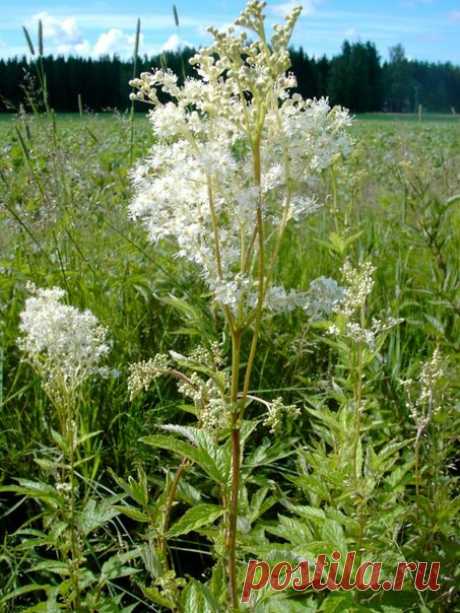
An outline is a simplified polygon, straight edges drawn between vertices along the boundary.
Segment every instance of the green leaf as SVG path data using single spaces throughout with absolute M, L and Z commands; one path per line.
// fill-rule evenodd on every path
M 148 523 L 150 520 L 149 516 L 138 508 L 128 505 L 115 505 L 114 509 L 133 520 L 142 523 Z
M 457 194 L 448 199 L 446 202 L 447 205 L 450 206 L 457 204 L 460 204 L 460 194 Z
M 7 594 L 0 599 L 0 605 L 2 605 L 9 601 L 19 597 L 25 594 L 37 591 L 43 591 L 47 592 L 52 586 L 45 584 L 36 584 L 34 583 L 18 588 Z
M 168 598 L 164 595 L 155 587 L 151 586 L 152 587 L 143 587 L 142 589 L 144 596 L 153 602 L 159 605 L 168 609 L 172 610 L 176 609 L 174 601 Z
M 169 424 L 161 426 L 162 429 L 173 433 L 177 433 L 186 438 L 204 454 L 209 457 L 223 476 L 228 475 L 229 469 L 229 459 L 223 447 L 220 447 L 209 433 L 194 427 Z
M 175 537 L 186 534 L 192 531 L 195 531 L 214 522 L 219 517 L 223 514 L 223 509 L 216 505 L 204 503 L 201 503 L 186 511 L 184 515 L 172 526 L 168 532 L 168 537 Z
M 100 581 L 110 581 L 118 578 L 130 576 L 140 572 L 140 570 L 129 566 L 125 566 L 125 556 L 116 554 L 104 563 L 101 570 L 101 576 Z
M 31 571 L 45 571 L 57 574 L 61 576 L 69 576 L 69 566 L 67 563 L 55 560 L 43 560 L 43 561 L 35 565 L 31 569 Z
M 322 527 L 321 534 L 322 539 L 329 545 L 331 546 L 331 548 L 339 550 L 342 554 L 346 552 L 347 548 L 347 545 L 343 528 L 339 523 L 333 520 L 327 519 Z
M 89 440 L 97 436 L 103 432 L 102 430 L 98 430 L 100 431 L 91 432 L 84 434 L 79 438 L 77 442 L 77 446 L 81 446 L 82 445 Z
M 192 580 L 185 589 L 183 595 L 183 609 L 184 613 L 216 613 L 219 611 L 219 607 L 218 603 L 207 587 L 203 584 L 195 580 Z
M 208 475 L 212 480 L 220 484 L 225 483 L 226 479 L 219 469 L 215 462 L 205 450 L 197 448 L 190 444 L 171 436 L 163 435 L 151 435 L 139 439 L 145 444 L 171 451 L 182 457 L 186 457 L 200 466 Z
M 47 601 L 38 603 L 34 606 L 26 609 L 24 613 L 61 613 L 62 611 L 61 605 L 57 601 L 59 594 L 59 588 L 53 588 L 48 591 Z
M 98 503 L 93 499 L 89 499 L 79 517 L 81 530 L 86 535 L 95 530 L 103 526 L 108 522 L 119 514 L 119 510 L 113 504 L 113 500 L 105 500 Z
M 54 506 L 58 506 L 63 504 L 63 498 L 54 487 L 42 482 L 23 479 L 16 479 L 19 485 L 1 486 L 0 489 L 0 493 L 5 492 L 14 493 L 50 503 Z
M 286 503 L 286 507 L 292 512 L 316 523 L 322 523 L 326 518 L 325 512 L 322 509 L 308 506 L 293 505 L 289 503 Z
M 149 501 L 147 478 L 145 473 L 142 469 L 138 469 L 138 478 L 137 480 L 130 476 L 127 481 L 116 475 L 114 471 L 109 467 L 109 472 L 112 477 L 128 496 L 132 498 L 136 502 L 143 507 L 147 506 Z
M 318 609 L 318 605 L 312 597 L 304 595 L 290 596 L 284 593 L 275 593 L 270 590 L 257 603 L 254 609 L 254 613 L 315 613 Z
M 306 543 L 311 541 L 312 537 L 312 533 L 309 527 L 306 523 L 294 518 L 282 515 L 278 515 L 278 521 L 275 525 L 267 527 L 267 531 L 279 537 L 283 538 L 287 541 L 295 545 Z
M 323 613 L 342 613 L 340 612 L 359 610 L 355 604 L 353 600 L 353 596 L 349 593 L 333 593 L 326 598 L 322 604 L 319 610 Z

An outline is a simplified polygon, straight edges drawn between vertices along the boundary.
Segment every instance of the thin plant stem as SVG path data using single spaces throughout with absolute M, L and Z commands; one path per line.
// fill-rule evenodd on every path
M 354 392 L 355 418 L 354 440 L 353 447 L 353 473 L 355 481 L 357 482 L 359 478 L 358 469 L 358 450 L 361 437 L 361 410 L 363 390 L 363 349 L 362 344 L 360 341 L 357 345 L 357 361 L 355 373 Z M 363 304 L 360 311 L 361 327 L 365 328 L 365 309 Z
M 169 528 L 172 508 L 180 480 L 189 463 L 186 458 L 182 458 L 181 462 L 175 474 L 169 490 L 166 502 L 163 520 L 162 533 L 159 540 L 159 545 L 160 551 L 165 555 L 165 564 L 168 565 L 166 553 L 167 543 L 166 534 Z
M 256 353 L 262 315 L 263 304 L 265 296 L 265 252 L 262 209 L 260 190 L 256 216 L 258 243 L 258 299 L 256 307 L 256 315 L 248 361 L 246 367 L 242 394 L 238 402 L 239 375 L 241 352 L 241 337 L 239 332 L 232 331 L 232 385 L 231 389 L 232 411 L 231 453 L 232 459 L 230 507 L 229 512 L 229 529 L 227 545 L 228 549 L 228 563 L 229 585 L 231 604 L 233 612 L 239 610 L 236 579 L 236 545 L 241 453 L 240 422 L 244 412 L 255 357 Z M 261 179 L 260 134 L 259 130 L 253 146 L 254 171 L 256 183 L 260 189 Z
M 241 457 L 240 426 L 240 413 L 238 401 L 239 381 L 239 375 L 241 355 L 241 334 L 239 331 L 232 334 L 232 373 L 231 392 L 232 414 L 231 433 L 232 455 L 231 489 L 230 502 L 228 517 L 228 536 L 227 540 L 229 587 L 232 607 L 234 611 L 238 610 L 237 584 L 236 569 L 236 540 L 239 490 L 240 465 Z

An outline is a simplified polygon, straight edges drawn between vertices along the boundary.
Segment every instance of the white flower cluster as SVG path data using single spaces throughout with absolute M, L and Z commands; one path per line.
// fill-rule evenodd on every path
M 191 362 L 194 362 L 208 368 L 217 370 L 223 367 L 225 360 L 222 349 L 222 345 L 216 341 L 211 343 L 210 347 L 199 345 L 195 348 L 192 351 L 186 359 Z
M 361 263 L 354 269 L 351 264 L 347 259 L 341 270 L 346 286 L 344 299 L 340 307 L 340 311 L 347 316 L 351 316 L 360 308 L 364 305 L 374 286 L 374 280 L 373 276 L 376 269 L 370 262 L 365 262 Z
M 228 407 L 225 397 L 213 378 L 204 379 L 195 372 L 191 374 L 189 381 L 181 380 L 178 384 L 178 390 L 183 396 L 191 399 L 196 407 L 199 411 L 199 419 L 201 427 L 206 430 L 211 432 L 227 427 L 229 414 Z
M 443 397 L 442 383 L 445 373 L 443 362 L 439 347 L 434 350 L 432 357 L 428 361 L 423 364 L 418 380 L 408 379 L 399 381 L 406 391 L 409 412 L 416 426 L 419 437 L 425 431 L 431 421 L 433 416 L 441 410 Z
M 403 322 L 403 319 L 389 317 L 383 320 L 373 318 L 370 325 L 365 325 L 360 313 L 364 308 L 368 297 L 373 289 L 375 268 L 370 262 L 363 262 L 354 269 L 348 260 L 342 267 L 342 273 L 345 283 L 345 288 L 331 284 L 331 279 L 326 285 L 326 294 L 330 296 L 329 306 L 331 311 L 337 314 L 336 322 L 331 324 L 327 330 L 330 335 L 344 337 L 355 343 L 365 345 L 372 350 L 376 349 L 378 336 Z M 354 316 L 358 321 L 353 320 Z
M 180 394 L 192 401 L 197 410 L 197 417 L 201 427 L 209 431 L 215 431 L 228 425 L 229 412 L 226 397 L 229 387 L 228 374 L 223 370 L 224 362 L 221 345 L 216 342 L 209 347 L 199 345 L 187 356 L 170 350 L 169 355 L 163 354 L 158 354 L 152 359 L 132 364 L 129 368 L 128 388 L 131 401 L 143 391 L 147 391 L 153 381 L 163 375 L 169 375 L 177 379 L 177 387 Z M 192 371 L 190 375 L 184 373 Z
M 164 354 L 158 354 L 153 358 L 148 360 L 135 363 L 129 366 L 128 389 L 131 401 L 135 399 L 142 391 L 147 391 L 154 380 L 166 372 L 169 367 L 169 357 Z
M 33 367 L 44 377 L 50 390 L 56 384 L 69 390 L 74 390 L 90 376 L 99 372 L 100 361 L 107 355 L 110 349 L 107 339 L 107 331 L 89 310 L 80 311 L 74 307 L 60 302 L 66 293 L 61 288 L 41 289 L 28 285 L 32 295 L 25 301 L 25 307 L 20 316 L 20 328 L 22 335 L 18 342 L 19 347 L 27 356 Z
M 304 309 L 312 321 L 315 321 L 326 318 L 331 315 L 340 304 L 344 297 L 345 293 L 345 289 L 338 284 L 334 279 L 322 276 L 312 281 L 308 290 L 305 295 Z
M 299 407 L 295 405 L 286 405 L 281 397 L 277 397 L 273 402 L 267 403 L 267 413 L 264 419 L 263 423 L 265 426 L 270 428 L 270 432 L 275 433 L 280 431 L 283 425 L 285 419 L 294 419 L 300 415 L 301 411 Z
M 253 30 L 258 39 L 251 43 L 245 33 L 237 34 L 232 27 L 224 33 L 209 29 L 215 41 L 212 46 L 199 52 L 190 62 L 196 67 L 199 79 L 188 79 L 180 87 L 176 75 L 166 69 L 144 74 L 130 83 L 138 92 L 133 96 L 154 105 L 149 115 L 156 139 L 150 153 L 131 173 L 135 194 L 129 208 L 130 216 L 143 222 L 153 243 L 167 237 L 176 240 L 179 256 L 195 263 L 218 301 L 235 311 L 252 309 L 257 300 L 257 258 L 262 234 L 266 253 L 272 251 L 276 235 L 282 232 L 289 220 L 298 221 L 320 208 L 314 192 L 315 179 L 338 156 L 346 154 L 351 146 L 345 129 L 350 123 L 348 112 L 340 108 L 331 109 L 327 100 L 305 100 L 289 91 L 296 85 L 294 76 L 285 73 L 289 65 L 288 42 L 299 13 L 296 8 L 282 26 L 276 26 L 270 46 L 266 44 L 263 11 L 265 3 L 251 1 L 236 24 Z M 280 303 L 278 289 L 274 295 L 265 294 L 265 306 Z

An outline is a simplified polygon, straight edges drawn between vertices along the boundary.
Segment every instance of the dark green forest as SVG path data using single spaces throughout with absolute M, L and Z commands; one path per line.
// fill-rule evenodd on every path
M 328 96 L 333 104 L 341 104 L 356 113 L 381 111 L 400 112 L 416 112 L 420 104 L 426 112 L 460 112 L 460 67 L 447 63 L 435 63 L 407 59 L 402 46 L 398 45 L 390 49 L 389 60 L 383 63 L 373 42 L 344 42 L 340 53 L 331 59 L 325 56 L 320 58 L 310 57 L 301 49 L 291 49 L 292 69 L 298 80 L 298 91 L 305 97 Z M 43 63 L 51 107 L 58 112 L 69 112 L 81 110 L 101 111 L 111 109 L 125 110 L 129 105 L 129 81 L 133 73 L 133 62 L 114 57 L 91 58 L 46 56 L 37 60 Z M 34 63 L 23 57 L 0 60 L 0 111 L 16 112 L 21 104 L 29 108 L 39 97 Z M 180 52 L 169 52 L 153 57 L 139 57 L 137 61 L 137 73 L 166 65 L 181 76 L 193 76 L 193 68 L 187 63 L 194 50 L 187 48 Z

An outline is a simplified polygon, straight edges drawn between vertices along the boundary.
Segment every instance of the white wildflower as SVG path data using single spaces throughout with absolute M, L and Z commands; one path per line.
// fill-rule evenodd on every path
M 314 321 L 326 318 L 336 309 L 342 300 L 345 294 L 345 289 L 338 284 L 334 279 L 322 276 L 312 281 L 306 294 L 306 301 L 304 305 L 304 309 L 311 319 Z
M 281 397 L 277 397 L 273 402 L 267 403 L 267 413 L 264 419 L 263 423 L 265 426 L 270 428 L 270 432 L 275 433 L 281 429 L 285 419 L 294 419 L 299 416 L 300 416 L 301 412 L 300 408 L 295 405 L 286 405 Z
M 332 324 L 328 327 L 327 332 L 328 334 L 332 336 L 336 336 L 340 335 L 340 331 L 339 327 L 335 324 Z
M 417 380 L 409 379 L 399 381 L 405 390 L 409 412 L 415 424 L 417 431 L 417 439 L 421 436 L 430 423 L 434 415 L 441 411 L 444 398 L 442 384 L 445 373 L 443 362 L 439 347 L 434 350 L 432 357 L 422 365 L 421 371 Z
M 251 29 L 259 39 L 250 43 L 247 35 L 230 28 L 225 32 L 209 29 L 214 41 L 209 48 L 201 50 L 191 61 L 200 79 L 187 79 L 181 87 L 172 72 L 163 70 L 143 74 L 131 83 L 137 92 L 137 98 L 153 104 L 150 119 L 156 140 L 149 154 L 132 172 L 134 196 L 129 208 L 130 217 L 142 221 L 153 243 L 168 237 L 176 242 L 178 255 L 195 264 L 218 302 L 233 312 L 245 314 L 259 303 L 272 311 L 279 311 L 282 302 L 289 309 L 295 301 L 294 295 L 277 289 L 269 292 L 270 270 L 260 271 L 257 265 L 259 249 L 258 226 L 262 223 L 267 269 L 274 242 L 269 240 L 277 233 L 282 234 L 287 223 L 295 222 L 316 211 L 320 205 L 312 187 L 324 169 L 349 150 L 350 140 L 345 130 L 351 121 L 346 110 L 331 107 L 327 99 L 305 100 L 298 94 L 291 94 L 296 79 L 287 72 L 289 65 L 288 44 L 300 10 L 295 7 L 282 26 L 275 26 L 271 44 L 267 45 L 262 33 L 264 2 L 250 2 L 237 21 L 238 26 Z M 257 277 L 268 284 L 258 293 Z
M 373 276 L 376 269 L 370 262 L 365 262 L 360 264 L 355 268 L 352 267 L 349 261 L 346 261 L 342 268 L 342 273 L 347 286 L 342 304 L 340 304 L 339 309 L 345 316 L 349 317 L 353 315 L 356 310 L 363 306 L 372 290 L 374 284 L 374 280 Z
M 374 331 L 363 327 L 359 324 L 355 322 L 346 322 L 345 329 L 345 336 L 355 343 L 365 344 L 371 349 L 375 349 L 376 343 L 376 337 Z
M 273 286 L 267 290 L 266 297 L 266 306 L 268 310 L 275 313 L 288 312 L 300 307 L 305 303 L 305 294 L 301 292 L 297 292 L 293 290 L 286 291 L 282 286 Z
M 170 362 L 168 356 L 164 354 L 157 354 L 154 358 L 129 365 L 128 389 L 131 401 L 135 398 L 143 391 L 147 391 L 154 380 L 163 374 L 168 370 Z
M 25 307 L 20 316 L 20 328 L 22 335 L 17 343 L 33 366 L 45 379 L 50 387 L 57 382 L 69 389 L 75 389 L 91 375 L 98 373 L 100 361 L 108 354 L 107 330 L 99 324 L 98 320 L 89 310 L 81 311 L 72 306 L 60 302 L 66 293 L 60 288 L 39 289 L 29 285 L 32 295 L 25 301 Z

